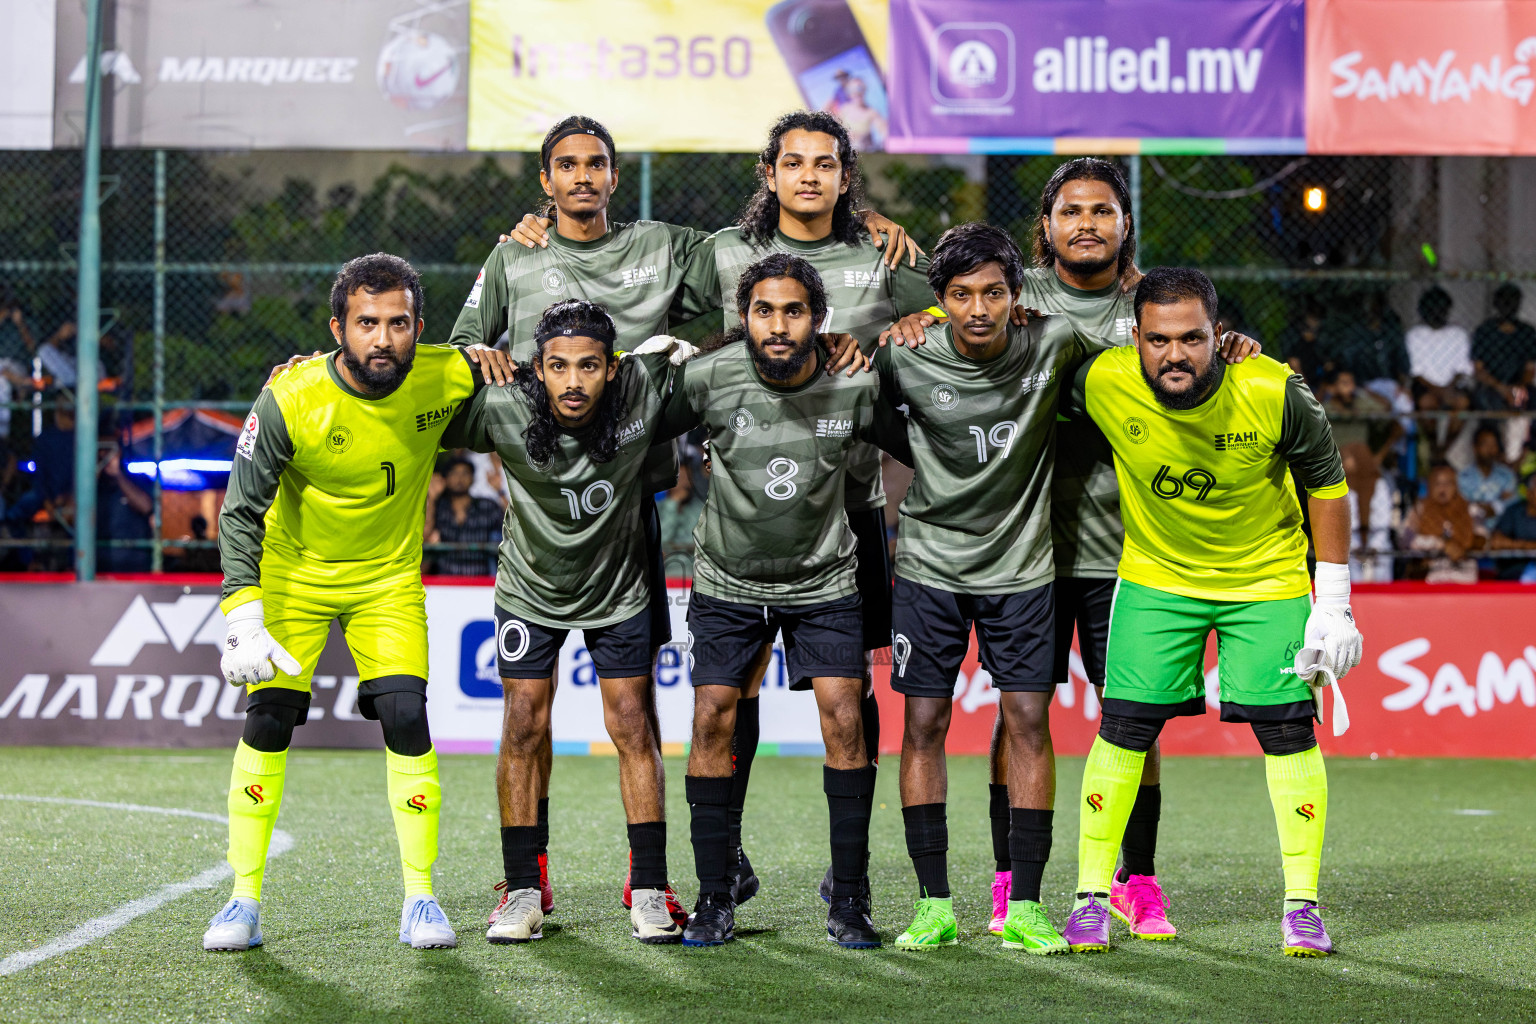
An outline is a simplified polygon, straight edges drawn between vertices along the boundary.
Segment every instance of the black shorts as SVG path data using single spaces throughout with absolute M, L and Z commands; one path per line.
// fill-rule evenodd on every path
M 896 576 L 892 617 L 894 623 L 892 689 L 904 695 L 950 699 L 969 646 L 969 636 L 974 622 L 982 667 L 991 675 L 993 688 L 1003 691 L 1052 692 L 1055 641 L 1053 583 L 1022 592 L 1002 595 L 958 595 Z
M 507 679 L 541 679 L 553 676 L 560 651 L 570 630 L 551 627 L 532 622 L 511 613 L 497 605 L 494 610 L 499 674 Z M 649 631 L 651 609 L 643 609 L 625 620 L 605 626 L 583 629 L 584 638 L 597 675 L 602 678 L 623 678 L 649 675 L 652 669 L 652 644 Z
M 662 549 L 659 515 L 653 495 L 646 493 L 642 498 L 642 514 L 648 582 L 650 596 L 648 605 L 650 641 L 654 648 L 671 642 L 671 628 L 670 605 L 665 564 Z
M 748 605 L 714 598 L 693 590 L 688 611 L 690 672 L 693 685 L 747 686 L 760 651 L 783 630 L 786 666 L 791 689 L 809 689 L 812 679 L 820 677 L 862 678 L 865 660 L 858 593 L 826 603 L 793 607 Z
M 1092 686 L 1103 688 L 1105 680 L 1107 643 L 1116 579 L 1059 577 L 1055 581 L 1055 653 L 1053 679 L 1059 684 L 1068 682 L 1071 644 L 1075 627 L 1079 643 L 1079 651 L 1086 674 Z
M 866 651 L 880 650 L 891 646 L 893 571 L 883 508 L 866 510 L 847 510 L 847 517 L 857 542 L 856 555 L 857 559 L 856 584 L 862 603 L 864 647 Z

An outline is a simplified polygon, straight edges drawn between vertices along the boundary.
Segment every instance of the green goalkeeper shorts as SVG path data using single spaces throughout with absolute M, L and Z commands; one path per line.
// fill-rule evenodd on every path
M 1181 596 L 1122 580 L 1118 582 L 1111 611 L 1104 702 L 1106 713 L 1156 718 L 1205 713 L 1204 654 L 1209 633 L 1217 631 L 1222 719 L 1231 721 L 1278 720 L 1311 716 L 1312 697 L 1309 685 L 1294 674 L 1294 658 L 1301 647 L 1311 606 L 1310 596 L 1265 601 L 1221 602 Z

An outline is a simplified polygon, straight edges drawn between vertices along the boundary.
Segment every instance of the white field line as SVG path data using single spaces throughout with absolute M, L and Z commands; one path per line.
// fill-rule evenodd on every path
M 100 939 L 161 906 L 190 892 L 211 888 L 234 873 L 228 864 L 220 864 L 186 880 L 168 884 L 145 896 L 121 905 L 109 913 L 90 920 L 45 945 L 0 959 L 0 976 L 11 975 Z M 227 825 L 227 817 L 192 810 L 76 799 L 0 794 L 0 800 L 77 806 L 198 819 Z M 287 852 L 295 845 L 292 836 L 285 831 L 274 829 L 268 855 L 269 859 Z

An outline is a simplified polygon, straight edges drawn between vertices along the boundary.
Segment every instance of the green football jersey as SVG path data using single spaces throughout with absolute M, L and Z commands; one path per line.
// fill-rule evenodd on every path
M 536 465 L 529 455 L 524 434 L 537 413 L 530 393 L 521 386 L 483 389 L 444 433 L 443 445 L 499 454 L 510 494 L 498 559 L 496 602 L 518 617 L 555 628 L 587 628 L 617 623 L 639 612 L 649 600 L 640 504 L 644 497 L 642 473 L 652 434 L 659 423 L 672 372 L 667 355 L 622 358 L 608 389 L 616 389 L 626 413 L 620 419 L 618 452 L 608 462 L 595 462 L 584 448 L 588 430 L 562 431 L 558 450 L 546 466 Z
M 1110 445 L 1098 427 L 1087 417 L 1058 423 L 1056 464 L 1052 498 L 1052 525 L 1057 575 L 1070 577 L 1113 578 L 1120 559 L 1123 540 L 1119 490 Z M 1026 270 L 1020 301 L 1024 306 L 1069 319 L 1081 333 L 1113 347 L 1131 345 L 1134 322 L 1133 294 L 1122 291 L 1119 282 L 1097 291 L 1083 291 L 1063 283 L 1053 267 Z
M 899 453 L 904 433 L 892 414 L 875 423 L 879 378 L 873 373 L 827 375 L 821 368 L 799 387 L 783 388 L 768 384 L 759 374 L 747 343 L 727 346 L 686 363 L 676 377 L 661 436 L 673 436 L 702 424 L 710 430 L 712 470 L 708 497 L 695 533 L 695 588 L 720 600 L 763 606 L 803 606 L 834 600 L 855 592 L 855 542 L 845 513 L 844 486 L 848 453 L 860 441 L 879 441 Z
M 900 510 L 895 572 L 904 578 L 953 593 L 986 595 L 1022 592 L 1051 582 L 1054 577 L 1049 501 L 1055 460 L 1058 395 L 1083 359 L 1105 347 L 1079 334 L 1067 318 L 1051 317 L 1008 329 L 1008 345 L 1001 354 L 983 363 L 958 352 L 947 324 L 936 324 L 926 330 L 926 344 L 917 347 L 889 346 L 878 351 L 874 363 L 883 383 L 882 404 L 906 408 L 915 477 Z
M 528 248 L 516 242 L 501 243 L 491 251 L 456 320 L 451 343 L 495 345 L 505 331 L 513 360 L 525 363 L 532 360 L 536 325 L 547 306 L 565 299 L 582 299 L 603 304 L 616 323 L 620 348 L 634 347 L 654 335 L 667 333 L 669 320 L 685 321 L 720 308 L 720 297 L 711 236 L 695 229 L 651 221 L 612 224 L 607 235 L 589 242 L 572 241 L 551 230 L 548 248 Z M 672 487 L 677 477 L 675 446 L 667 445 L 653 454 L 645 476 L 652 492 Z
M 830 238 L 814 242 L 794 240 L 777 230 L 770 246 L 761 249 L 745 240 L 739 227 L 732 226 L 716 233 L 714 251 L 727 331 L 741 322 L 734 297 L 743 270 L 772 251 L 784 251 L 804 258 L 821 274 L 828 304 L 828 317 L 821 327 L 824 332 L 852 334 L 867 356 L 875 350 L 879 333 L 901 317 L 931 307 L 937 301 L 926 279 L 927 256 L 920 257 L 915 268 L 903 262 L 893 271 L 882 262 L 884 254 L 862 231 L 859 243 L 851 246 Z M 847 509 L 858 511 L 884 507 L 886 500 L 880 477 L 880 451 L 872 445 L 860 444 L 850 453 L 846 484 Z

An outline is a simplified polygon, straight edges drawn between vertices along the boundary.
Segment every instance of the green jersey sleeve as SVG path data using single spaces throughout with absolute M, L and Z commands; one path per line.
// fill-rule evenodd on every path
M 466 448 L 479 453 L 495 452 L 495 446 L 489 435 L 489 420 L 486 410 L 488 396 L 492 390 L 488 388 L 479 388 L 473 398 L 463 404 L 444 431 L 440 443 L 444 450 Z M 516 382 L 510 387 L 520 387 Z
M 1086 395 L 1088 375 L 1100 352 L 1094 351 L 1076 368 L 1070 388 L 1064 390 L 1060 411 L 1065 416 L 1072 419 L 1086 418 L 1088 416 Z
M 1288 462 L 1293 473 L 1310 495 L 1323 498 L 1342 497 L 1347 491 L 1342 460 L 1327 417 L 1316 397 L 1300 376 L 1293 374 L 1286 380 L 1280 437 L 1275 451 Z
M 722 303 L 719 274 L 715 258 L 715 236 L 690 227 L 667 224 L 666 228 L 670 237 L 672 259 L 682 276 L 669 311 L 670 315 L 678 320 L 690 320 L 720 310 Z
M 927 256 L 920 256 L 915 266 L 908 266 L 905 260 L 899 263 L 891 277 L 891 284 L 896 315 L 902 317 L 925 310 L 937 303 L 937 298 L 927 279 L 929 262 Z
M 702 417 L 689 394 L 688 373 L 688 364 L 685 363 L 672 374 L 671 391 L 666 400 L 656 432 L 652 439 L 653 444 L 670 440 L 690 431 L 702 423 Z
M 276 497 L 282 472 L 293 456 L 293 447 L 285 420 L 272 390 L 268 387 L 259 394 L 237 442 L 225 500 L 220 514 L 218 539 L 223 580 L 222 597 L 227 599 L 248 588 L 260 588 L 260 568 L 266 531 L 265 517 Z
M 497 246 L 488 256 L 459 314 L 448 342 L 461 348 L 476 344 L 494 346 L 508 327 L 508 285 L 502 246 Z

